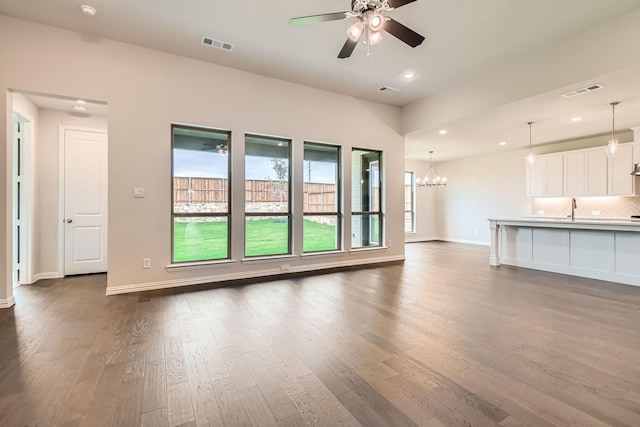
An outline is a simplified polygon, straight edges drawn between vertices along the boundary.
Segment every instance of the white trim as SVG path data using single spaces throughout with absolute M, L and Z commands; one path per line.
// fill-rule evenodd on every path
M 223 259 L 225 260 L 208 261 L 194 262 L 176 263 L 170 264 L 165 267 L 165 270 L 170 272 L 177 271 L 187 271 L 201 269 L 205 269 L 216 266 L 228 266 L 237 263 L 237 261 L 232 259 Z
M 38 273 L 33 276 L 33 281 L 30 283 L 34 283 L 40 280 L 53 279 L 63 278 L 64 276 L 60 274 L 57 272 L 47 272 L 43 273 Z
M 0 300 L 0 309 L 4 309 L 9 308 L 15 305 L 15 297 L 13 296 L 9 297 L 11 298 Z
M 475 245 L 484 246 L 490 246 L 490 242 L 480 241 L 469 240 L 459 239 L 452 239 L 440 237 L 435 240 L 454 243 L 459 243 Z
M 440 240 L 439 238 L 435 237 L 418 237 L 416 236 L 409 238 L 405 234 L 405 243 L 414 243 L 423 242 L 436 241 Z
M 59 128 L 58 151 L 59 155 L 58 170 L 58 255 L 58 270 L 62 276 L 58 277 L 64 277 L 65 273 L 65 228 L 64 224 L 65 212 L 65 133 L 68 130 L 74 131 L 89 132 L 108 135 L 108 130 L 102 129 L 80 127 L 71 125 L 64 125 L 60 124 Z
M 280 275 L 283 274 L 280 267 L 267 269 L 215 275 L 164 281 L 142 283 L 136 284 L 107 287 L 105 295 L 113 295 L 154 290 L 181 287 L 201 284 L 222 282 L 241 279 L 259 278 L 259 277 Z M 289 273 L 307 272 L 326 269 L 399 261 L 404 261 L 404 255 L 391 256 L 355 261 L 353 260 L 300 266 L 290 266 Z

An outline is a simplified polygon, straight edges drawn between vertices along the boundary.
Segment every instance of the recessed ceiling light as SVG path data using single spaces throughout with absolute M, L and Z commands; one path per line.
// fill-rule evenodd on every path
M 76 105 L 72 108 L 76 111 L 83 112 L 87 111 L 87 108 L 81 105 Z
M 441 129 L 439 132 L 440 135 L 444 135 L 447 134 L 447 130 L 445 129 Z
M 582 117 L 578 116 L 574 116 L 576 117 L 572 117 L 571 120 L 573 122 L 578 122 L 582 120 Z
M 77 104 L 81 105 L 85 105 L 87 102 L 85 100 L 79 99 L 75 101 Z
M 88 5 L 80 5 L 81 9 L 84 15 L 92 17 L 96 15 L 97 14 L 97 10 L 94 8 Z
M 415 73 L 411 72 L 407 72 L 403 74 L 403 78 L 409 80 L 414 78 L 415 77 Z
M 498 145 L 503 146 L 504 146 L 508 143 L 506 141 L 502 141 L 498 143 Z

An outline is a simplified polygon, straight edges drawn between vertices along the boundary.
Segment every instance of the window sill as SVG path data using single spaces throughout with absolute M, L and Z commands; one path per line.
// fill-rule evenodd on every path
M 328 257 L 337 256 L 335 255 L 343 256 L 347 254 L 347 252 L 343 250 L 333 250 L 335 251 L 331 251 L 315 252 L 305 253 L 301 255 L 301 258 L 324 257 Z
M 296 255 L 288 254 L 285 255 L 263 256 L 261 256 L 246 258 L 241 259 L 241 263 L 263 262 L 267 262 L 277 260 L 290 259 L 294 259 L 298 257 Z
M 236 263 L 236 260 L 228 259 L 223 260 L 195 262 L 177 263 L 167 265 L 165 268 L 168 272 L 179 271 L 186 271 L 191 270 L 206 269 L 211 267 L 220 266 L 226 266 L 231 265 Z
M 389 248 L 385 246 L 377 246 L 375 247 L 365 247 L 361 248 L 351 249 L 349 253 L 351 254 L 354 253 L 366 252 L 371 251 L 377 251 L 386 250 Z

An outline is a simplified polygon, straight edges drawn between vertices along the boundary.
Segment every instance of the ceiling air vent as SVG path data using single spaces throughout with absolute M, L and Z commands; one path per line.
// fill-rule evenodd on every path
M 562 97 L 568 98 L 587 93 L 603 88 L 604 86 L 600 84 L 595 84 L 590 86 L 574 90 L 567 92 L 561 94 Z
M 396 89 L 391 87 L 385 86 L 383 86 L 379 88 L 378 91 L 389 94 L 395 94 L 399 92 L 399 89 Z
M 204 36 L 202 37 L 202 41 L 201 43 L 206 46 L 213 47 L 224 50 L 228 51 L 232 51 L 233 49 L 233 45 L 229 43 L 211 38 L 211 37 Z

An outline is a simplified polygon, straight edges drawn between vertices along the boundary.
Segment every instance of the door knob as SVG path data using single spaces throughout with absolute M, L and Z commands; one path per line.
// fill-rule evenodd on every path
M 72 219 L 68 219 L 67 218 L 66 223 L 72 223 L 73 220 Z

